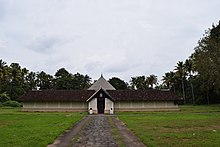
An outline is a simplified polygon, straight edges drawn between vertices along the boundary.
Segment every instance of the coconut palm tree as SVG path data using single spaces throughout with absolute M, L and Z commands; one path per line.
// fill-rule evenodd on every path
M 130 82 L 132 89 L 136 89 L 140 90 L 147 89 L 148 85 L 147 85 L 145 76 L 137 76 L 135 77 L 131 77 L 131 81 Z
M 151 75 L 148 77 L 146 77 L 146 82 L 148 86 L 149 84 L 151 89 L 152 88 L 153 90 L 153 86 L 156 85 L 157 85 L 157 80 L 158 82 L 157 77 L 158 76 L 156 76 L 152 74 L 153 75 Z
M 171 87 L 171 78 L 172 78 L 170 74 L 170 72 L 169 72 L 165 73 L 166 74 L 162 77 L 163 85 L 164 83 L 166 87 L 170 89 Z
M 185 61 L 185 62 L 184 66 L 186 71 L 189 75 L 189 78 L 188 79 L 190 83 L 192 95 L 192 100 L 194 106 L 195 104 L 195 99 L 193 85 L 191 80 L 192 78 L 192 71 L 193 65 L 192 60 L 188 59 Z
M 176 74 L 176 76 L 180 78 L 181 82 L 182 92 L 184 101 L 184 105 L 186 101 L 185 90 L 184 81 L 186 74 L 183 62 L 181 61 L 180 60 L 177 64 L 177 66 L 175 66 Z
M 172 71 L 169 72 L 165 73 L 165 74 L 162 78 L 163 84 L 165 84 L 167 88 L 172 89 L 173 89 L 175 93 L 175 86 L 176 80 L 175 73 Z

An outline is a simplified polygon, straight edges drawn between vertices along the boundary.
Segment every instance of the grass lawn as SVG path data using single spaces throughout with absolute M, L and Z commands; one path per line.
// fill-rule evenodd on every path
M 30 147 L 28 146 L 44 147 L 48 144 L 52 143 L 55 139 L 67 129 L 71 127 L 74 123 L 82 119 L 83 115 L 79 114 L 80 113 L 64 112 L 60 113 L 52 112 L 51 113 L 45 112 L 21 112 L 20 109 L 16 108 L 0 108 L 0 147 Z
M 148 146 L 206 146 L 208 147 L 213 146 L 220 147 L 220 105 L 211 105 L 207 106 L 180 106 L 180 112 L 136 112 L 132 113 L 127 112 L 119 113 L 118 116 L 141 140 L 144 143 Z

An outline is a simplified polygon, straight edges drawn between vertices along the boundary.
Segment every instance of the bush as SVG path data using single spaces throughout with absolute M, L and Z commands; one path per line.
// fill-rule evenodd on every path
M 0 102 L 2 103 L 10 100 L 10 99 L 7 93 L 5 92 L 1 93 L 0 94 Z
M 1 104 L 4 106 L 15 107 L 21 107 L 22 105 L 22 104 L 16 101 L 8 100 L 10 101 L 7 101 Z

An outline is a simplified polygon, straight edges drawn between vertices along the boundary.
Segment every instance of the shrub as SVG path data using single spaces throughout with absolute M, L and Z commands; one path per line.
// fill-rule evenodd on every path
M 1 93 L 0 94 L 0 102 L 2 102 L 2 103 L 10 100 L 10 99 L 7 93 L 5 92 Z
M 10 101 L 7 101 L 3 103 L 2 102 L 3 106 L 16 107 L 21 107 L 22 105 L 22 104 L 16 101 L 8 100 Z

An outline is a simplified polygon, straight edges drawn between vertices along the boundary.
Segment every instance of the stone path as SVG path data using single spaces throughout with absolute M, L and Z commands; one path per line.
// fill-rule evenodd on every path
M 145 147 L 145 145 L 125 126 L 123 122 L 119 120 L 116 116 L 110 115 L 88 115 L 82 120 L 78 123 L 73 126 L 72 129 L 68 130 L 65 134 L 59 137 L 55 140 L 53 144 L 46 146 L 49 147 L 116 147 L 124 145 L 124 146 L 129 147 Z
M 78 138 L 76 142 L 73 146 L 74 147 L 85 147 L 83 146 L 90 147 L 88 146 L 95 147 L 115 147 L 119 146 L 118 140 L 117 139 L 113 132 L 114 127 L 115 127 L 113 123 L 111 123 L 111 116 L 100 115 L 96 115 L 94 116 L 90 116 L 91 118 L 90 122 L 80 131 Z

